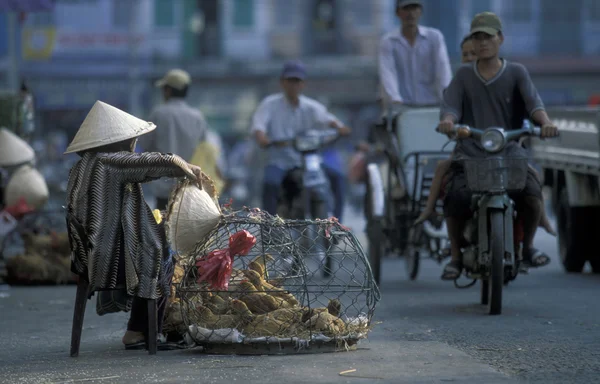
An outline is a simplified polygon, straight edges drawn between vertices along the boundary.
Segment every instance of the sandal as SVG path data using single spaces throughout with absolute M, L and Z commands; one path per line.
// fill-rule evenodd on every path
M 125 349 L 128 350 L 141 350 L 146 349 L 146 345 L 145 340 L 140 341 L 127 344 L 125 344 Z
M 187 349 L 193 347 L 183 339 L 177 341 L 167 341 L 165 337 L 161 334 L 159 334 L 157 340 L 157 349 L 162 351 L 182 349 Z M 143 350 L 147 349 L 147 346 L 145 340 L 141 340 L 126 344 L 125 345 L 125 350 Z
M 167 341 L 161 342 L 159 341 L 157 345 L 157 349 L 161 351 L 175 350 L 188 349 L 192 348 L 196 345 L 191 345 L 186 342 L 185 339 L 181 340 L 177 342 L 173 341 Z
M 537 268 L 542 267 L 548 265 L 551 261 L 550 257 L 543 252 L 535 248 L 531 248 L 523 252 L 523 264 L 527 267 L 533 268 Z
M 457 280 L 460 276 L 462 272 L 462 263 L 458 261 L 450 261 L 445 267 L 443 273 L 441 277 L 442 280 L 448 281 L 452 281 Z

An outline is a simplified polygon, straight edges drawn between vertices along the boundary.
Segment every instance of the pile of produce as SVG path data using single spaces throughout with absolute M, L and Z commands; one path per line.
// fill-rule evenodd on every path
M 66 284 L 75 282 L 75 276 L 71 272 L 70 247 L 67 232 L 62 233 L 51 233 L 47 235 L 39 235 L 26 233 L 22 235 L 24 242 L 24 253 L 10 258 L 6 261 L 7 277 L 7 282 L 14 285 L 25 284 L 23 285 L 40 284 Z

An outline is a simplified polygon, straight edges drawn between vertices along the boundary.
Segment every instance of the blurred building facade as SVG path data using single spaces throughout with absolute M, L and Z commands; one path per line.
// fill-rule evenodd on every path
M 20 48 L 19 69 L 35 95 L 42 127 L 50 120 L 55 128 L 74 131 L 95 100 L 100 99 L 141 116 L 147 115 L 160 96 L 151 84 L 169 68 L 182 67 L 190 72 L 195 82 L 190 101 L 203 110 L 214 127 L 222 131 L 246 131 L 251 113 L 264 95 L 277 90 L 277 77 L 282 61 L 291 58 L 302 58 L 308 65 L 311 77 L 306 93 L 336 107 L 342 116 L 352 121 L 360 106 L 375 102 L 377 87 L 376 58 L 379 38 L 383 33 L 399 26 L 394 14 L 394 0 L 56 0 L 55 11 L 21 15 L 18 44 Z M 459 43 L 468 30 L 470 20 L 475 13 L 486 10 L 496 11 L 504 21 L 506 40 L 503 50 L 505 57 L 519 59 L 527 65 L 548 104 L 584 104 L 600 77 L 600 0 L 572 0 L 558 4 L 553 0 L 424 0 L 423 24 L 440 28 L 445 35 L 449 52 L 454 63 L 459 61 Z M 0 72 L 6 69 L 6 15 L 0 15 Z

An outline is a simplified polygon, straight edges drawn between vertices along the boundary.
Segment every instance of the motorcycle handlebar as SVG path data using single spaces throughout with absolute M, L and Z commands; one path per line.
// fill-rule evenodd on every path
M 486 129 L 482 129 L 470 127 L 468 125 L 464 125 L 456 124 L 453 129 L 450 133 L 457 135 L 458 138 L 463 138 L 470 137 L 479 138 L 485 133 Z M 541 136 L 541 127 L 537 126 L 523 128 L 510 130 L 504 132 L 508 140 L 514 140 L 519 138 L 524 135 L 539 137 Z M 435 131 L 440 132 L 439 127 L 436 127 Z
M 340 138 L 341 136 L 336 129 L 321 129 L 317 130 L 313 130 L 299 134 L 297 138 L 292 139 L 282 140 L 275 140 L 270 142 L 265 146 L 266 148 L 273 147 L 282 147 L 293 146 L 296 140 L 300 137 L 304 135 L 314 137 L 318 137 L 323 143 L 325 145 L 331 144 Z

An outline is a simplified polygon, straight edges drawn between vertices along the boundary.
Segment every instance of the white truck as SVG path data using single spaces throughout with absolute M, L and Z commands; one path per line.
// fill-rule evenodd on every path
M 552 206 L 556 216 L 559 252 L 564 269 L 568 272 L 580 273 L 584 269 L 586 262 L 590 263 L 593 273 L 600 273 L 600 253 L 596 248 L 600 226 L 600 108 L 580 107 L 548 108 L 549 114 L 560 130 L 560 138 L 549 140 L 532 139 L 530 143 L 533 159 L 542 169 L 543 184 L 552 188 Z

